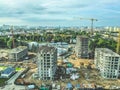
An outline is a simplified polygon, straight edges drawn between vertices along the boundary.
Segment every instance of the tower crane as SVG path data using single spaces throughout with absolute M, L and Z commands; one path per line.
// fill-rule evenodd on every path
M 117 44 L 116 53 L 120 54 L 120 29 L 119 32 Z
M 93 18 L 78 18 L 81 20 L 90 20 L 91 22 L 91 33 L 93 36 L 93 22 L 95 21 L 99 21 L 97 19 Z
M 13 27 L 12 25 L 10 31 L 11 29 L 12 39 L 13 48 L 15 48 L 14 36 Z

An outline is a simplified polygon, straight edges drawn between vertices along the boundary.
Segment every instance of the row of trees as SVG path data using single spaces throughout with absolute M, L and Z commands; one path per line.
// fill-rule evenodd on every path
M 106 39 L 101 36 L 101 35 L 97 35 L 95 36 L 91 39 L 90 40 L 89 44 L 90 54 L 90 58 L 93 58 L 94 56 L 95 48 L 108 48 L 115 52 L 116 52 L 117 42 L 112 39 Z
M 5 36 L 1 37 L 0 38 L 0 48 L 13 48 L 13 40 L 14 38 L 15 47 L 23 45 L 21 46 L 26 45 L 28 44 L 25 42 L 20 41 L 16 38 L 9 37 Z
M 55 32 L 54 34 L 50 32 L 45 32 L 42 34 L 41 35 L 36 33 L 34 34 L 26 34 L 14 35 L 14 38 L 15 46 L 24 45 L 26 45 L 25 41 L 29 42 L 28 41 L 44 42 L 50 42 L 52 41 L 57 42 L 61 42 L 61 41 L 69 43 L 70 41 L 70 39 L 75 39 L 77 35 L 85 35 L 89 36 L 89 34 L 84 31 L 80 32 L 79 30 L 78 32 L 72 31 L 62 31 L 64 32 L 57 31 L 59 32 Z M 114 51 L 116 50 L 116 42 L 114 40 L 110 39 L 106 39 L 102 38 L 103 37 L 99 34 L 95 35 L 94 37 L 90 38 L 89 47 L 92 52 L 94 52 L 94 49 L 97 48 L 106 48 L 106 47 Z M 13 38 L 5 36 L 1 36 L 0 39 L 0 47 L 5 48 L 12 48 L 13 46 Z M 34 49 L 33 51 L 35 51 Z
M 96 48 L 108 48 L 114 51 L 116 50 L 117 42 L 115 40 L 111 39 L 107 38 L 109 39 L 104 38 L 103 39 L 101 35 L 97 35 L 95 36 L 90 40 L 89 47 L 92 51 L 93 50 Z
M 12 48 L 13 44 L 12 41 L 14 40 L 11 38 L 9 38 L 6 36 L 2 37 L 0 37 L 0 47 L 3 48 Z M 16 40 L 15 39 L 15 41 L 16 41 Z
M 32 34 L 25 34 L 19 35 L 15 35 L 15 39 L 16 38 L 20 39 L 18 40 L 29 41 L 44 42 L 52 42 L 50 41 L 59 42 L 63 41 L 69 43 L 70 43 L 70 39 L 75 39 L 77 35 L 86 35 L 88 34 L 84 31 L 81 32 L 80 30 L 79 32 L 64 30 L 66 31 L 58 31 L 53 33 L 49 32 L 45 32 L 41 34 L 36 33 Z

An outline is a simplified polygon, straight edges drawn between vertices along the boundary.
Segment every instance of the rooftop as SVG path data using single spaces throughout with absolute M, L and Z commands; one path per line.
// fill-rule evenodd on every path
M 4 74 L 9 74 L 15 70 L 15 69 L 11 67 L 6 69 L 1 73 Z
M 42 46 L 39 48 L 39 52 L 47 53 L 48 52 L 52 52 L 56 50 L 56 48 L 51 46 Z
M 18 53 L 22 51 L 28 47 L 25 46 L 20 46 L 16 48 L 15 48 L 10 51 L 10 53 Z
M 78 35 L 77 38 L 88 38 L 88 36 L 82 35 Z
M 98 50 L 106 54 L 103 55 L 110 56 L 115 56 L 120 57 L 120 55 L 107 48 L 97 48 L 94 50 Z

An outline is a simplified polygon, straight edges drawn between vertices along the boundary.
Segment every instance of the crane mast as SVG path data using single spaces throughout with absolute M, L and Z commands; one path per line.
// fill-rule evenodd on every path
M 13 26 L 11 26 L 11 28 L 12 40 L 13 48 L 15 48 L 15 44 L 14 37 Z
M 97 19 L 91 18 L 80 18 L 80 20 L 90 20 L 91 22 L 91 35 L 93 35 L 93 22 L 95 21 L 99 21 Z

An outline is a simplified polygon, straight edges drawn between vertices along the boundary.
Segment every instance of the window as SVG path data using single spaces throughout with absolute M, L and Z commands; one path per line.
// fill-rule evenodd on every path
M 47 56 L 50 56 L 50 54 L 47 54 Z
M 47 62 L 49 63 L 50 61 L 48 58 Z
M 116 78 L 116 76 L 113 76 L 113 78 Z
M 111 60 L 111 57 L 109 57 L 109 60 Z
M 117 62 L 119 58 L 117 57 L 115 57 L 115 62 Z
M 49 59 L 51 58 L 47 56 L 47 59 Z
M 114 57 L 112 57 L 112 61 L 114 61 Z

